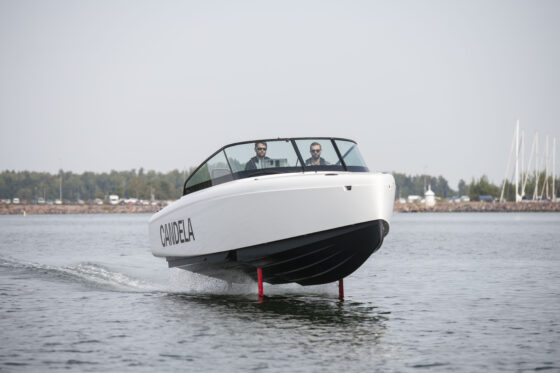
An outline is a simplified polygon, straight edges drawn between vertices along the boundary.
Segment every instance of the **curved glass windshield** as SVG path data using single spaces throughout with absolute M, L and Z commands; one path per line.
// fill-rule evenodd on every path
M 275 171 L 276 168 L 294 167 L 298 167 L 298 157 L 290 140 L 282 140 L 280 141 L 266 141 L 251 143 L 240 144 L 229 147 L 224 150 L 229 161 L 233 173 L 248 171 L 263 170 Z
M 221 149 L 195 170 L 185 183 L 184 194 L 187 194 L 232 180 L 262 175 L 281 173 L 313 171 L 341 171 L 364 172 L 369 171 L 358 150 L 356 143 L 350 140 L 326 138 L 298 138 L 296 139 L 276 139 L 234 144 Z
M 356 143 L 350 141 L 344 140 L 334 140 L 340 152 L 343 161 L 347 167 L 348 171 L 362 171 L 365 167 L 367 171 L 367 167 L 359 151 Z
M 188 179 L 185 185 L 185 189 L 184 194 L 207 188 L 211 186 L 216 185 L 233 180 L 232 174 L 223 151 L 220 151 L 207 161 L 192 174 Z
M 343 171 L 344 169 L 342 164 L 331 139 L 297 139 L 295 142 L 301 154 L 306 170 L 314 171 L 323 170 Z

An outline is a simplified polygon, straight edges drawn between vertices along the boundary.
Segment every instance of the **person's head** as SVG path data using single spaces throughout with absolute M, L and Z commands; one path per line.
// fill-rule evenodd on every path
M 320 158 L 321 154 L 322 148 L 320 144 L 316 142 L 313 142 L 310 146 L 310 152 L 313 159 L 316 160 Z
M 266 154 L 267 149 L 267 145 L 266 142 L 259 141 L 261 142 L 255 142 L 255 152 L 257 157 L 260 158 L 264 158 Z

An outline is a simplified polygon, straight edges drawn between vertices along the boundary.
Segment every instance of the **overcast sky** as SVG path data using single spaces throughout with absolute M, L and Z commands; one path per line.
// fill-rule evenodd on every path
M 0 0 L 0 169 L 56 172 L 60 169 L 78 172 L 140 169 L 164 171 L 194 167 L 224 144 L 259 138 L 303 136 L 339 136 L 356 140 L 371 170 L 443 175 L 455 189 L 458 181 L 487 174 L 494 183 L 504 177 L 516 119 L 527 132 L 527 154 L 535 131 L 557 137 L 560 143 L 560 1 L 414 1 L 118 1 Z

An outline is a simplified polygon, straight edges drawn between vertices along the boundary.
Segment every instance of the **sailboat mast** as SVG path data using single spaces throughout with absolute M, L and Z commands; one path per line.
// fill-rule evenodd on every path
M 525 173 L 524 161 L 525 157 L 524 151 L 525 147 L 525 141 L 524 130 L 522 130 L 521 135 L 521 185 L 522 183 L 521 192 L 521 198 L 522 200 L 525 195 L 525 183 L 523 182 Z
M 546 191 L 544 195 L 546 196 L 546 199 L 548 199 L 550 195 L 549 194 L 549 179 L 548 181 L 549 173 L 549 137 L 547 134 L 546 139 L 546 146 L 545 155 L 546 153 L 545 159 L 546 157 L 545 166 L 545 179 Z
M 556 175 L 555 171 L 556 169 L 555 165 L 556 151 L 556 139 L 554 136 L 553 140 L 552 161 L 552 201 L 556 203 L 556 196 L 555 181 Z
M 515 164 L 515 202 L 519 202 L 520 198 L 519 197 L 518 189 L 519 169 L 519 120 L 517 120 L 516 131 L 516 133 L 515 138 L 516 136 L 515 145 L 515 155 L 516 159 Z
M 536 144 L 535 149 L 535 186 L 533 196 L 533 200 L 537 200 L 538 194 L 538 187 L 539 171 L 538 150 L 538 132 L 536 132 L 535 137 L 536 142 L 534 143 Z

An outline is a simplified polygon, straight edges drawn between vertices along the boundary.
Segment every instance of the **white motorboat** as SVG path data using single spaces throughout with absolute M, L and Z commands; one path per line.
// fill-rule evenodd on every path
M 322 284 L 340 280 L 358 269 L 370 255 L 378 250 L 389 230 L 395 192 L 395 181 L 391 174 L 369 172 L 354 141 L 341 138 L 283 138 L 243 142 L 224 146 L 213 154 L 195 170 L 185 182 L 183 197 L 154 214 L 149 223 L 150 242 L 153 255 L 167 259 L 169 266 L 235 282 L 250 278 L 257 279 L 257 273 L 262 274 L 262 280 L 272 284 L 295 282 L 304 285 Z

